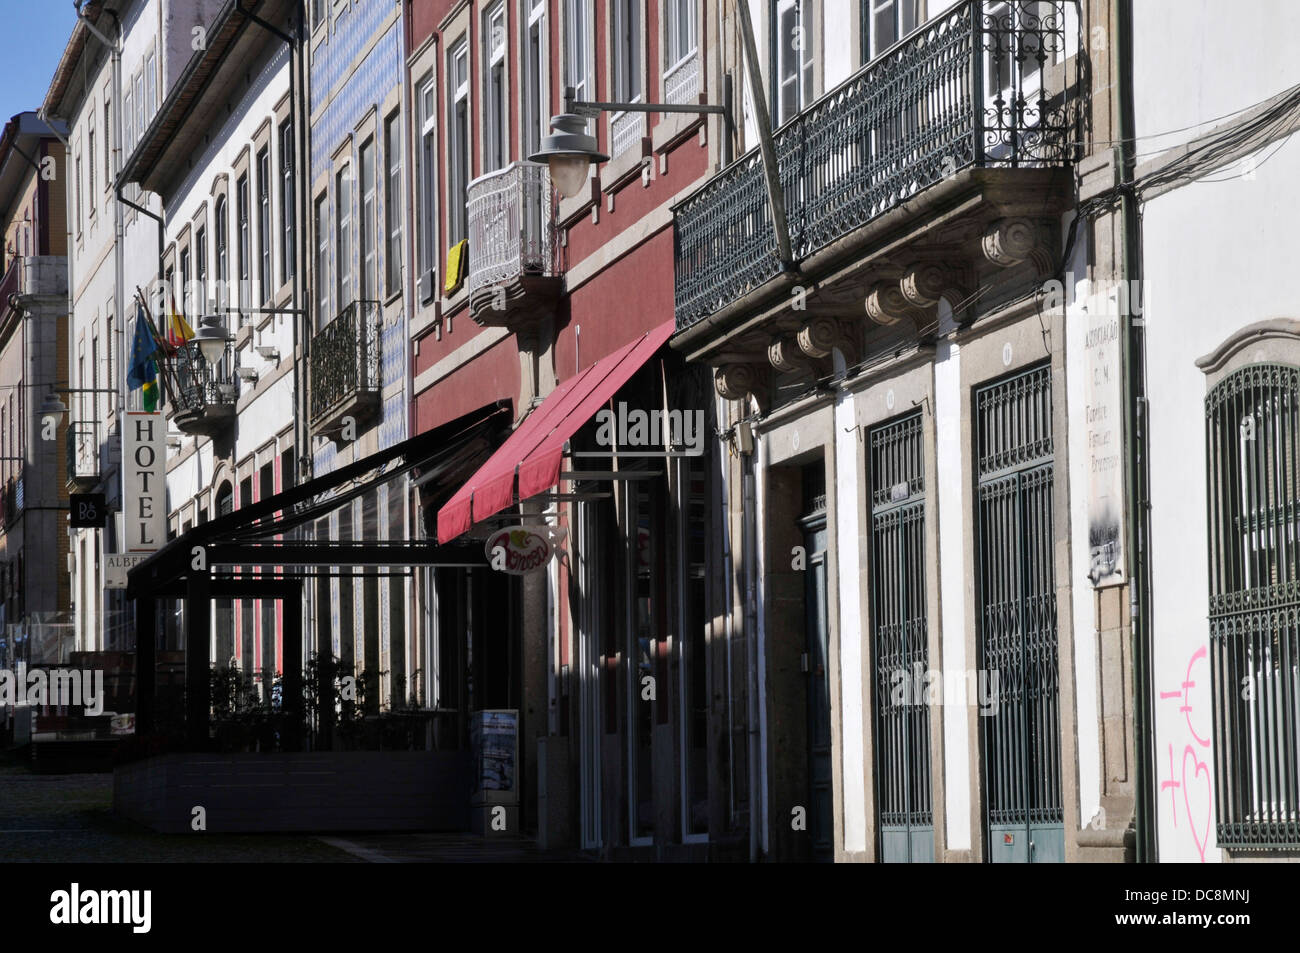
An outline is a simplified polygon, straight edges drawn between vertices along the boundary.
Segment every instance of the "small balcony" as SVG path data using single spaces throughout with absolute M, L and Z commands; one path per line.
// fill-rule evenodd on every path
M 234 361 L 233 345 L 227 344 L 223 358 L 214 365 L 205 360 L 196 343 L 190 342 L 178 349 L 172 362 L 171 392 L 171 405 L 174 425 L 184 433 L 215 437 L 229 429 L 234 422 L 238 397 L 238 386 L 233 373 Z
M 514 328 L 550 313 L 563 288 L 556 243 L 549 172 L 546 166 L 529 162 L 516 162 L 502 169 L 480 177 L 469 184 L 467 201 L 469 254 L 468 281 L 471 317 L 482 326 L 504 326 Z
M 310 360 L 310 398 L 311 426 L 315 433 L 328 436 L 342 431 L 349 416 L 358 424 L 377 415 L 380 407 L 381 371 L 380 339 L 382 308 L 380 301 L 357 301 L 349 304 L 312 338 Z
M 92 488 L 100 480 L 100 463 L 99 424 L 94 421 L 77 421 L 69 425 L 66 432 L 66 485 L 71 490 L 79 492 Z
M 1063 0 L 1001 2 L 963 0 L 908 35 L 776 131 L 774 144 L 797 275 L 785 273 L 778 255 L 761 155 L 753 149 L 674 207 L 676 322 L 681 333 L 712 317 L 691 339 L 707 349 L 700 335 L 726 333 L 757 311 L 776 307 L 795 284 L 811 290 L 808 309 L 839 320 L 891 324 L 928 308 L 941 293 L 969 287 L 979 272 L 1016 265 L 1052 248 L 1051 222 L 1068 201 L 1070 182 L 1065 170 L 1075 153 L 1080 61 Z M 766 327 L 745 346 L 765 365 L 772 330 L 798 333 L 798 316 L 785 315 L 785 325 Z

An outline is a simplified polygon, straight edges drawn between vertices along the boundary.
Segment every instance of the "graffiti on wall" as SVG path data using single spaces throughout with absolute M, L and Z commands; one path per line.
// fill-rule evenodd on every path
M 1174 691 L 1159 691 L 1160 702 L 1169 704 L 1179 702 L 1178 713 L 1184 716 L 1167 745 L 1167 762 L 1161 769 L 1160 797 L 1168 792 L 1174 826 L 1180 837 L 1189 837 L 1203 863 L 1212 833 L 1212 807 L 1213 795 L 1210 759 L 1210 731 L 1207 725 L 1209 713 L 1195 708 L 1192 696 L 1198 675 L 1209 682 L 1208 649 L 1203 644 L 1190 656 L 1182 684 Z

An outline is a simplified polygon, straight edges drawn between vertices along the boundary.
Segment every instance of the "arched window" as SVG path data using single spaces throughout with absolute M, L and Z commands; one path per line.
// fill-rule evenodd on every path
M 1218 843 L 1222 847 L 1300 846 L 1300 785 L 1297 731 L 1300 726 L 1300 367 L 1278 363 L 1253 363 L 1234 369 L 1212 386 L 1206 400 L 1207 489 L 1209 549 L 1209 611 Z

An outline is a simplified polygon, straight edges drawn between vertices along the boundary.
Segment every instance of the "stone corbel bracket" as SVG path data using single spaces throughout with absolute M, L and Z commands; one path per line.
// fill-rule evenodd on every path
M 769 344 L 767 352 L 769 364 L 778 372 L 785 373 L 816 374 L 816 368 L 814 362 L 801 348 L 794 336 L 774 338 Z
M 743 401 L 752 396 L 757 403 L 761 413 L 766 413 L 768 402 L 767 369 L 751 363 L 727 363 L 714 368 L 714 384 L 717 394 L 727 400 Z
M 898 283 L 904 300 L 912 307 L 923 313 L 925 326 L 936 326 L 938 319 L 938 305 L 941 299 L 946 299 L 951 307 L 954 320 L 958 323 L 964 323 L 965 314 L 969 309 L 974 283 L 967 270 L 935 262 L 925 262 L 911 266 Z
M 986 260 L 1000 268 L 1009 268 L 1027 261 L 1032 262 L 1040 278 L 1046 278 L 1052 274 L 1055 266 L 1051 250 L 1051 232 L 1049 227 L 1043 223 L 1024 217 L 1013 217 L 994 221 L 988 226 L 981 241 L 981 249 Z
M 918 329 L 924 326 L 929 318 L 926 312 L 913 306 L 904 295 L 898 280 L 887 280 L 877 283 L 867 296 L 865 302 L 865 310 L 869 319 L 880 326 L 895 326 L 906 320 Z
M 852 366 L 862 358 L 856 330 L 852 325 L 829 316 L 817 316 L 808 320 L 797 334 L 796 339 L 800 350 L 809 357 L 817 360 L 830 359 L 833 349 L 838 348 L 844 356 L 846 365 Z

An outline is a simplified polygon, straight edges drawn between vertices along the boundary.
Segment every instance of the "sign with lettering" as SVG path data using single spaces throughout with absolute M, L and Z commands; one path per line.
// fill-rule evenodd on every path
M 486 555 L 492 568 L 513 575 L 523 575 L 543 568 L 553 555 L 551 527 L 512 526 L 501 530 L 489 537 L 485 546 Z
M 103 528 L 105 521 L 105 495 L 101 493 L 87 493 L 83 494 L 69 494 L 69 524 L 75 528 Z
M 1120 343 L 1123 309 L 1129 306 L 1126 297 L 1117 285 L 1089 284 L 1090 293 L 1087 298 L 1083 344 L 1084 376 L 1084 433 L 1088 479 L 1088 524 L 1090 555 L 1089 580 L 1097 587 L 1121 584 L 1125 581 L 1123 525 L 1125 501 L 1124 494 L 1123 388 Z
M 127 589 L 127 573 L 136 565 L 147 559 L 152 554 L 148 553 L 105 553 L 103 562 L 104 578 L 104 587 L 110 589 Z
M 123 455 L 125 551 L 129 553 L 150 553 L 157 550 L 165 540 L 166 501 L 165 497 L 166 423 L 163 414 L 129 411 L 126 415 Z

